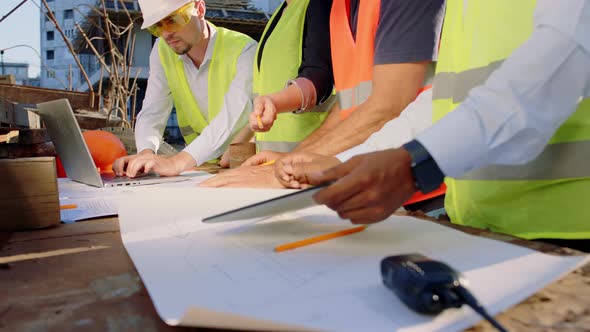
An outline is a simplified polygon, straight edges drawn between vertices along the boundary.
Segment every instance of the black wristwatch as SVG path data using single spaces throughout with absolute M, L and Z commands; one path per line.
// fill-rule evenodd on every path
M 417 189 L 423 193 L 427 193 L 439 188 L 444 179 L 444 174 L 430 154 L 424 147 L 423 145 L 416 140 L 413 140 L 403 145 L 403 148 L 408 151 L 411 157 L 411 167 L 415 185 Z

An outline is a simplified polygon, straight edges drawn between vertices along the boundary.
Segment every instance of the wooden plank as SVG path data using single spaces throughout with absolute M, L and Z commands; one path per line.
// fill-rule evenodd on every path
M 0 159 L 7 158 L 13 159 L 17 158 L 38 157 L 48 156 L 49 157 L 57 155 L 54 146 L 52 142 L 43 142 L 45 143 L 29 144 L 0 144 Z
M 115 227 L 114 231 L 97 231 L 96 225 L 103 221 L 86 221 L 73 224 L 61 225 L 57 228 L 25 233 L 34 233 L 38 239 L 27 241 L 11 241 L 0 249 L 0 259 L 11 261 L 0 265 L 0 331 L 110 331 L 114 332 L 133 331 L 195 331 L 195 329 L 168 326 L 159 318 L 148 294 L 122 244 L 116 221 L 107 221 L 109 228 Z M 198 329 L 203 332 L 220 330 Z M 60 231 L 62 236 L 54 236 Z M 12 233 L 14 238 L 19 233 Z
M 8 84 L 12 85 L 16 84 L 16 80 L 14 75 L 10 74 L 8 75 L 0 75 L 0 84 Z
M 119 225 L 117 217 L 103 217 L 105 218 L 92 219 L 72 224 L 60 224 L 54 227 L 38 231 L 25 231 L 13 232 L 6 243 L 11 244 L 19 242 L 37 241 L 51 239 L 57 239 L 67 237 L 71 237 L 94 234 L 113 233 L 119 233 Z
M 121 125 L 121 119 L 115 119 L 107 120 L 105 115 L 101 113 L 96 112 L 92 112 L 92 114 L 88 114 L 91 112 L 87 112 L 85 113 L 75 113 L 76 119 L 81 129 L 94 130 L 106 127 L 116 127 Z
M 25 129 L 21 128 L 17 129 L 13 128 L 0 128 L 0 135 L 5 135 L 13 131 L 18 131 L 18 138 L 16 143 L 28 145 L 29 144 L 35 144 L 49 142 L 51 141 L 46 129 Z
M 22 104 L 9 101 L 4 98 L 0 97 L 0 121 L 11 126 L 15 126 L 27 128 L 41 128 L 41 121 L 40 116 L 33 111 L 36 107 L 36 105 L 30 104 Z
M 2 190 L 0 190 L 0 230 L 33 229 L 46 227 L 58 224 L 60 220 L 59 195 L 57 185 L 55 158 L 51 157 L 42 157 L 38 158 L 6 159 L 0 159 L 0 183 L 2 183 Z
M 41 121 L 40 117 L 36 112 L 36 105 L 30 104 L 23 104 L 19 103 L 15 105 L 14 114 L 14 118 L 16 126 L 34 129 L 38 129 L 41 128 Z
M 10 129 L 12 130 L 8 130 L 8 132 L 4 134 L 0 134 L 0 143 L 10 143 L 8 144 L 18 143 L 19 137 L 19 132 L 18 130 L 14 130 Z
M 64 98 L 68 99 L 73 109 L 85 109 L 93 111 L 97 111 L 98 107 L 99 95 L 86 92 L 81 92 L 51 89 L 26 86 L 11 85 L 5 84 L 0 84 L 0 95 L 10 101 L 19 103 L 30 104 L 35 104 Z
M 158 316 L 148 294 L 122 244 L 116 218 L 109 218 L 64 225 L 54 228 L 31 232 L 16 232 L 0 249 L 0 258 L 6 262 L 0 264 L 0 330 L 13 331 L 29 331 L 33 330 L 64 331 L 79 330 L 94 331 L 196 331 L 192 329 L 167 326 Z M 510 331 L 590 331 L 588 315 L 590 308 L 590 264 L 582 268 L 545 288 L 533 296 L 496 316 Z M 480 322 L 466 331 L 475 332 L 490 332 L 495 331 L 487 322 Z M 221 331 L 212 329 L 198 329 L 197 331 Z

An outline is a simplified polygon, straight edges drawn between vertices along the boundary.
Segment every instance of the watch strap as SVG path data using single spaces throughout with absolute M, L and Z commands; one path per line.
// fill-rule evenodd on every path
M 413 140 L 403 145 L 403 148 L 410 154 L 411 160 L 411 167 L 415 185 L 417 189 L 423 193 L 427 193 L 436 190 L 441 185 L 444 180 L 444 175 L 436 162 L 422 144 L 416 140 Z

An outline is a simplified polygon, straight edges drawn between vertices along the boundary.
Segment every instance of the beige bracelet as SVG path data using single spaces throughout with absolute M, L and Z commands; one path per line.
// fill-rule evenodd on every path
M 303 90 L 295 80 L 291 79 L 287 81 L 286 87 L 290 86 L 291 85 L 295 85 L 299 91 L 301 96 L 301 104 L 300 108 L 292 112 L 292 113 L 296 114 L 300 114 L 306 111 L 307 107 L 308 106 L 306 101 L 305 100 L 305 95 Z

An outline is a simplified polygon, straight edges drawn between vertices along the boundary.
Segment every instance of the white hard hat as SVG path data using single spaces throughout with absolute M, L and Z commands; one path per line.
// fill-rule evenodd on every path
M 141 27 L 143 29 L 153 25 L 184 5 L 193 1 L 194 0 L 138 0 L 139 5 L 143 16 L 143 23 Z

